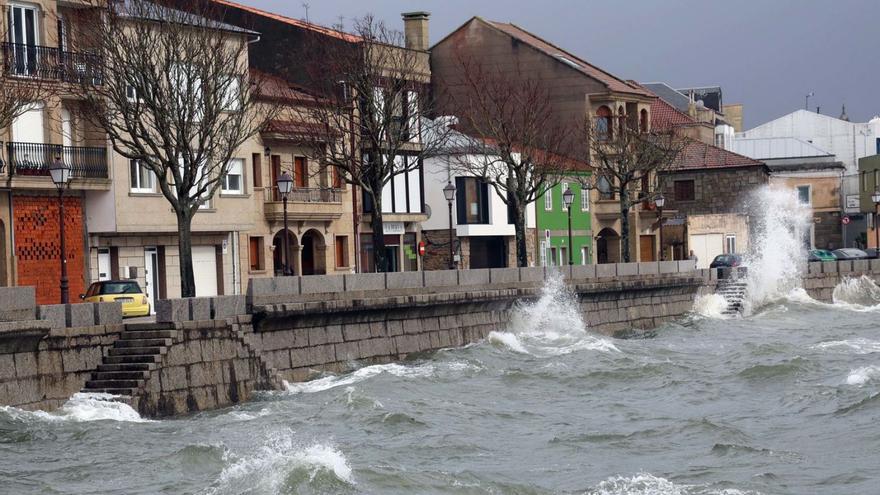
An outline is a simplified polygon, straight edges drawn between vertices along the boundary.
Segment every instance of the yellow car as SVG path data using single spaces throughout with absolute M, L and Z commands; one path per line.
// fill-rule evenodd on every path
M 123 317 L 149 316 L 151 312 L 149 303 L 146 294 L 142 291 L 137 282 L 129 280 L 122 281 L 103 281 L 92 283 L 86 293 L 79 297 L 86 302 L 122 302 Z

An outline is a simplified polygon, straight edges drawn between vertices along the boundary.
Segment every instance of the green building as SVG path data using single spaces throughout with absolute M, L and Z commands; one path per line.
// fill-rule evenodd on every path
M 592 263 L 593 246 L 589 194 L 585 195 L 576 175 L 565 179 L 551 189 L 535 202 L 537 235 L 537 265 L 542 266 L 559 266 L 568 264 L 570 247 L 568 237 L 568 212 L 563 205 L 563 193 L 569 188 L 573 191 L 574 197 L 571 208 L 572 242 L 572 263 L 577 264 L 587 264 Z M 584 173 L 581 178 L 589 176 Z

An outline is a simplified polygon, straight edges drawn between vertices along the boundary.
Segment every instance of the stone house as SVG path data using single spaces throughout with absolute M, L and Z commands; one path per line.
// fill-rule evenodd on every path
M 473 59 L 494 71 L 520 78 L 524 74 L 537 78 L 545 87 L 560 124 L 575 126 L 579 129 L 588 121 L 609 132 L 617 132 L 624 127 L 651 129 L 651 101 L 657 98 L 644 88 L 620 78 L 514 24 L 504 23 L 473 17 L 433 46 L 431 50 L 432 75 L 441 113 L 444 108 L 452 108 L 455 94 L 462 87 L 454 82 L 462 76 L 460 58 Z M 595 259 L 602 253 L 603 261 L 615 262 L 621 259 L 619 236 L 621 231 L 619 201 L 602 195 L 595 187 L 591 193 L 591 234 L 596 240 Z M 639 204 L 630 211 L 631 232 L 641 232 L 652 221 L 654 214 Z M 640 242 L 631 242 L 630 247 L 630 260 L 642 259 Z M 588 144 L 584 141 L 584 153 Z
M 873 202 L 873 195 L 876 191 L 880 191 L 880 143 L 878 143 L 878 154 L 859 159 L 859 181 L 860 199 L 859 203 L 861 211 L 869 216 L 872 220 L 868 223 L 868 227 L 866 242 L 867 247 L 878 248 L 877 236 L 878 234 L 878 205 Z
M 109 194 L 112 188 L 112 153 L 103 134 L 82 119 L 83 105 L 74 94 L 73 85 L 79 78 L 96 76 L 101 61 L 81 34 L 98 14 L 80 1 L 31 0 L 25 3 L 0 0 L 0 32 L 7 36 L 0 42 L 0 84 L 12 88 L 32 78 L 40 78 L 51 89 L 43 100 L 34 102 L 6 128 L 0 127 L 0 286 L 28 285 L 37 287 L 36 297 L 39 304 L 59 303 L 60 299 L 60 228 L 58 192 L 50 178 L 48 167 L 58 160 L 72 167 L 69 187 L 64 194 L 66 247 L 70 298 L 74 299 L 88 286 L 90 269 L 86 214 L 88 198 L 96 194 Z

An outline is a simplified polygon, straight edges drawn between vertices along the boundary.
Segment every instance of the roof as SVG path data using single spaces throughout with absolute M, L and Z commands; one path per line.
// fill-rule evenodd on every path
M 692 169 L 715 169 L 745 167 L 756 166 L 765 166 L 764 163 L 742 155 L 711 145 L 693 140 L 689 140 L 680 154 L 672 168 L 672 171 Z
M 354 43 L 364 41 L 361 37 L 335 29 L 273 13 L 249 6 L 228 0 L 210 0 L 216 4 L 239 9 L 261 17 L 269 18 L 283 23 L 312 31 L 346 41 Z
M 280 100 L 295 103 L 315 103 L 316 97 L 299 87 L 278 76 L 270 74 L 251 68 L 250 71 L 251 79 L 256 85 L 256 96 L 263 99 Z
M 651 104 L 651 128 L 658 131 L 667 131 L 679 127 L 699 125 L 709 125 L 706 123 L 697 121 L 688 114 L 666 101 L 661 95 L 657 94 L 658 97 L 653 100 Z M 638 85 L 650 93 L 655 94 L 652 90 L 645 85 L 641 85 L 632 81 L 632 84 Z M 662 88 L 668 88 L 674 93 L 676 92 L 663 83 L 652 83 L 660 86 L 661 91 L 666 91 Z
M 479 17 L 473 17 L 478 21 L 482 22 L 509 36 L 522 42 L 547 55 L 552 57 L 559 62 L 600 82 L 611 91 L 635 94 L 642 96 L 652 96 L 647 92 L 636 85 L 631 84 L 559 47 L 514 24 L 489 21 Z
M 801 158 L 806 157 L 824 157 L 833 158 L 833 154 L 806 141 L 792 137 L 750 138 L 737 138 L 732 141 L 732 149 L 736 152 L 757 159 Z
M 689 98 L 675 89 L 663 82 L 651 82 L 649 83 L 641 83 L 641 86 L 657 95 L 675 108 L 683 112 L 687 112 L 689 109 Z
M 329 131 L 326 125 L 318 123 L 312 123 L 300 121 L 282 120 L 270 120 L 261 131 L 261 134 L 268 135 L 274 135 L 288 139 L 294 140 L 304 138 L 309 138 L 323 140 L 329 140 L 334 137 L 340 137 L 336 133 Z
M 237 26 L 212 19 L 192 13 L 162 5 L 154 3 L 147 3 L 142 7 L 138 7 L 130 0 L 123 0 L 125 1 L 114 4 L 118 10 L 116 12 L 121 15 L 135 19 L 143 19 L 153 21 L 167 21 L 169 18 L 182 23 L 197 26 L 209 26 L 221 30 L 236 33 L 245 34 L 256 38 L 260 33 Z

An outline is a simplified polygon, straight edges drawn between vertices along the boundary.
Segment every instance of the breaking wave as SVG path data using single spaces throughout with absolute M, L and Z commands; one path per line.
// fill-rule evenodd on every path
M 723 312 L 728 308 L 728 302 L 726 298 L 719 294 L 704 294 L 695 298 L 693 313 L 703 317 L 717 319 L 725 319 L 730 317 Z
M 853 339 L 851 340 L 846 340 L 822 342 L 812 346 L 814 349 L 846 352 L 850 352 L 856 354 L 865 354 L 880 353 L 880 341 L 874 341 L 866 339 Z
M 225 452 L 223 460 L 227 465 L 213 484 L 202 493 L 206 495 L 232 494 L 247 493 L 252 494 L 301 493 L 306 487 L 318 493 L 338 493 L 350 489 L 355 482 L 352 470 L 345 456 L 333 446 L 317 443 L 305 446 L 295 440 L 292 431 L 284 434 L 275 434 L 263 445 L 254 452 L 244 455 Z
M 9 415 L 12 419 L 26 421 L 63 421 L 80 422 L 103 421 L 136 422 L 150 422 L 151 420 L 142 418 L 130 405 L 116 400 L 116 396 L 99 393 L 77 393 L 72 396 L 62 407 L 55 411 L 50 412 L 40 411 L 27 411 L 8 406 L 0 407 L 0 411 L 4 412 Z
M 835 304 L 853 309 L 859 310 L 880 308 L 880 288 L 873 280 L 864 275 L 857 278 L 846 278 L 839 283 L 833 290 L 833 300 Z
M 846 379 L 846 384 L 854 386 L 862 386 L 873 380 L 880 379 L 880 367 L 871 365 L 871 366 L 861 367 L 850 372 Z
M 650 474 L 644 473 L 629 477 L 617 476 L 602 481 L 594 488 L 586 492 L 587 495 L 759 495 L 757 492 L 726 488 L 721 489 L 700 485 L 693 485 L 677 484 L 667 479 Z
M 404 365 L 395 363 L 367 366 L 347 374 L 341 375 L 332 375 L 305 382 L 298 382 L 294 383 L 284 382 L 286 392 L 293 394 L 320 392 L 343 386 L 349 386 L 383 374 L 387 374 L 402 378 L 421 378 L 434 377 L 447 374 L 459 374 L 463 372 L 477 370 L 477 366 L 469 363 L 455 362 L 447 363 L 428 363 L 416 365 Z
M 555 276 L 547 280 L 538 301 L 530 303 L 522 303 L 512 314 L 507 331 L 492 331 L 488 337 L 489 342 L 518 353 L 542 357 L 563 355 L 582 350 L 620 351 L 609 339 L 589 334 L 575 297 L 568 289 L 561 276 Z

